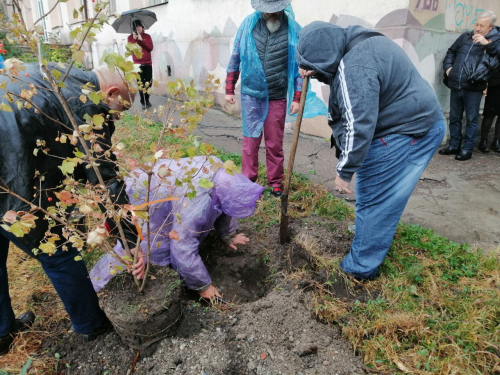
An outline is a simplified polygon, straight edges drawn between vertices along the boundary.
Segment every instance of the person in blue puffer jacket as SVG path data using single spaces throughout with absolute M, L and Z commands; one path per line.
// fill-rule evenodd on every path
M 242 173 L 252 181 L 256 181 L 258 172 L 258 152 L 263 135 L 265 139 L 266 151 L 267 179 L 273 195 L 279 197 L 282 192 L 281 185 L 284 174 L 284 159 L 283 144 L 285 121 L 292 121 L 298 110 L 303 80 L 298 73 L 298 67 L 294 57 L 299 34 L 301 27 L 295 20 L 290 4 L 292 0 L 252 0 L 252 7 L 257 11 L 245 18 L 239 29 L 235 38 L 233 51 L 228 66 L 225 88 L 226 92 L 225 100 L 231 104 L 236 104 L 235 89 L 241 71 L 241 107 L 243 123 Z M 320 115 L 327 116 L 326 105 L 309 90 L 304 111 L 304 118 L 310 118 Z

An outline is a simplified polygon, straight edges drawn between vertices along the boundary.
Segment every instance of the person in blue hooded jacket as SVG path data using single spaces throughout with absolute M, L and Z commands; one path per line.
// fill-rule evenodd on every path
M 231 104 L 235 103 L 235 87 L 241 73 L 241 101 L 243 124 L 242 172 L 251 181 L 256 181 L 258 172 L 258 153 L 263 134 L 265 139 L 266 151 L 267 178 L 273 194 L 278 197 L 282 194 L 281 184 L 284 173 L 283 137 L 287 112 L 291 116 L 297 114 L 303 80 L 298 73 L 298 67 L 294 57 L 299 33 L 301 28 L 295 20 L 290 4 L 292 0 L 252 0 L 252 7 L 257 10 L 244 20 L 235 36 L 234 49 L 227 68 L 226 91 L 225 100 Z M 309 91 L 304 116 L 308 118 L 326 114 L 326 108 L 323 102 Z
M 389 249 L 398 223 L 405 206 L 421 175 L 444 137 L 444 121 L 440 105 L 432 88 L 421 76 L 406 54 L 396 43 L 379 33 L 357 26 L 345 28 L 323 22 L 313 22 L 302 30 L 297 48 L 297 60 L 303 76 L 312 76 L 330 86 L 329 121 L 337 145 L 341 152 L 336 168 L 335 186 L 340 193 L 351 192 L 350 181 L 356 172 L 356 211 L 355 234 L 350 252 L 341 263 L 341 269 L 358 278 L 374 278 Z

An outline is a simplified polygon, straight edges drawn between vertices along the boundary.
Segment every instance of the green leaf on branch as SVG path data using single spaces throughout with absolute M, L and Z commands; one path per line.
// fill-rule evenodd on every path
M 56 249 L 56 245 L 50 242 L 48 242 L 40 244 L 39 249 L 43 252 L 49 254 L 50 254 L 54 253 Z
M 77 9 L 74 9 L 73 12 L 73 18 L 76 19 L 78 18 L 79 14 Z
M 137 210 L 139 211 L 134 211 L 135 216 L 136 216 L 144 220 L 148 220 L 149 216 L 149 215 L 148 211 L 142 210 Z
M 75 51 L 72 55 L 72 60 L 81 64 L 83 64 L 84 59 L 85 55 L 85 52 L 81 50 L 77 51 Z
M 109 19 L 109 17 L 104 13 L 100 13 L 98 18 L 101 23 L 107 23 Z
M 207 189 L 211 189 L 214 185 L 214 183 L 210 181 L 205 178 L 200 178 L 199 182 L 199 186 L 202 188 Z
M 54 68 L 51 72 L 51 73 L 54 77 L 57 80 L 61 79 L 62 75 L 62 74 L 59 70 L 55 69 Z
M 231 160 L 226 160 L 228 161 L 224 162 L 223 167 L 228 174 L 233 175 L 234 175 L 235 172 L 238 172 L 238 168 L 235 163 Z
M 94 124 L 97 129 L 101 129 L 104 122 L 104 117 L 100 115 L 94 115 L 92 119 L 93 124 Z
M 76 163 L 70 161 L 64 160 L 61 166 L 58 167 L 61 169 L 62 173 L 66 175 L 71 174 L 74 172 L 74 169 L 76 165 Z
M 189 98 L 195 98 L 199 95 L 198 94 L 197 90 L 193 87 L 188 87 L 186 90 L 186 94 L 187 94 Z
M 70 32 L 70 37 L 72 40 L 77 38 L 78 34 L 82 31 L 81 30 L 78 26 L 78 28 L 76 28 Z
M 0 110 L 8 112 L 13 112 L 13 110 L 8 104 L 4 103 L 0 103 Z
M 130 57 L 128 56 L 134 55 L 138 58 L 141 58 L 143 53 L 142 52 L 142 47 L 140 46 L 136 43 L 127 43 L 125 47 L 127 52 L 125 55 L 125 57 Z
M 1 227 L 8 232 L 12 233 L 13 234 L 17 237 L 23 237 L 25 233 L 24 232 L 19 222 L 16 222 L 9 227 L 10 226 L 5 225 L 2 224 Z
M 90 100 L 95 104 L 99 104 L 102 98 L 99 94 L 94 92 L 90 92 L 89 95 L 88 94 Z

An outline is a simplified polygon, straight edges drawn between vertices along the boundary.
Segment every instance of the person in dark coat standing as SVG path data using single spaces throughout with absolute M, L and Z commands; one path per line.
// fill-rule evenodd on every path
M 140 64 L 140 72 L 141 86 L 139 92 L 141 105 L 144 110 L 152 106 L 149 100 L 150 95 L 149 95 L 148 91 L 152 86 L 153 77 L 151 52 L 153 51 L 153 42 L 151 36 L 144 31 L 144 26 L 140 20 L 135 20 L 133 23 L 133 33 L 128 36 L 128 43 L 136 43 L 142 48 L 142 57 L 138 58 L 134 55 L 132 56 L 134 64 Z
M 31 212 L 35 217 L 36 226 L 19 238 L 6 229 L 4 225 L 0 226 L 0 355 L 7 353 L 15 335 L 34 321 L 34 313 L 27 313 L 15 319 L 10 299 L 7 270 L 7 259 L 10 242 L 39 261 L 62 301 L 69 316 L 75 332 L 82 334 L 88 342 L 108 331 L 111 325 L 101 309 L 84 262 L 74 260 L 80 253 L 64 238 L 62 225 L 51 228 L 51 233 L 59 237 L 55 244 L 59 250 L 50 255 L 41 251 L 35 256 L 32 250 L 39 248 L 45 237 L 48 229 L 48 220 L 44 219 L 45 214 L 37 209 L 32 210 L 32 204 L 46 210 L 58 203 L 58 194 L 66 177 L 60 169 L 62 161 L 69 157 L 74 157 L 75 149 L 84 152 L 80 137 L 77 145 L 57 140 L 63 134 L 73 134 L 71 123 L 62 106 L 53 92 L 50 82 L 41 74 L 38 64 L 25 64 L 27 77 L 23 77 L 21 81 L 5 76 L 0 76 L 0 83 L 4 89 L 19 95 L 30 83 L 38 87 L 38 92 L 33 98 L 40 112 L 34 108 L 18 110 L 15 102 L 8 103 L 12 111 L 0 110 L 0 187 L 0 221 L 8 211 Z M 124 182 L 118 178 L 113 154 L 106 158 L 106 151 L 110 149 L 114 127 L 112 110 L 122 111 L 125 102 L 134 101 L 120 75 L 103 68 L 88 73 L 72 67 L 62 91 L 78 124 L 84 124 L 86 116 L 103 115 L 108 120 L 101 130 L 95 129 L 102 151 L 95 154 L 99 169 L 111 197 L 117 204 L 128 204 L 129 200 L 124 190 Z M 107 103 L 95 104 L 89 100 L 84 103 L 79 98 L 82 93 L 82 86 L 89 83 L 106 94 Z M 87 181 L 95 185 L 99 183 L 96 173 L 85 162 L 75 166 L 73 176 L 76 181 Z M 129 248 L 133 249 L 137 241 L 137 232 L 128 219 L 121 220 Z M 140 279 L 144 271 L 143 255 L 139 254 L 139 261 L 134 272 Z M 112 235 L 118 235 L 118 230 L 114 222 L 108 220 Z M 33 153 L 41 143 L 48 152 Z M 54 64 L 49 69 L 58 69 L 63 75 L 67 68 L 63 69 Z
M 301 75 L 314 77 L 330 86 L 329 121 L 335 141 L 341 152 L 336 168 L 335 188 L 342 193 L 351 193 L 350 181 L 356 172 L 356 211 L 355 234 L 350 251 L 341 263 L 341 269 L 357 278 L 367 279 L 377 276 L 379 267 L 388 252 L 399 220 L 410 196 L 424 170 L 442 141 L 445 128 L 441 107 L 430 84 L 424 80 L 403 50 L 389 38 L 359 26 L 342 27 L 318 21 L 307 26 L 302 30 L 297 48 L 297 58 Z
M 496 15 L 488 10 L 478 17 L 473 31 L 463 33 L 448 50 L 443 63 L 443 68 L 445 72 L 445 83 L 451 89 L 450 102 L 450 116 L 449 120 L 450 140 L 448 146 L 438 151 L 442 155 L 456 155 L 455 160 L 465 161 L 471 158 L 477 137 L 480 103 L 487 83 L 483 81 L 472 81 L 465 71 L 472 70 L 480 64 L 485 53 L 493 46 L 491 39 L 499 37 L 499 32 L 494 26 Z M 466 117 L 466 123 L 465 136 L 462 143 L 462 122 L 464 109 Z
M 478 147 L 479 151 L 486 153 L 490 151 L 488 144 L 488 135 L 493 124 L 495 117 L 498 116 L 495 126 L 494 136 L 490 148 L 496 152 L 500 152 L 500 68 L 496 68 L 487 82 L 487 88 L 484 92 L 485 98 L 485 102 L 483 110 L 483 118 L 481 126 L 481 138 Z M 500 59 L 500 28 L 496 26 L 495 28 L 498 32 L 498 36 L 491 39 L 490 43 L 486 45 L 486 51 L 489 55 Z

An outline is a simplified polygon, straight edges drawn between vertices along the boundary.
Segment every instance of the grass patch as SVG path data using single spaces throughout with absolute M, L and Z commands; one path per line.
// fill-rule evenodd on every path
M 325 321 L 340 325 L 344 334 L 363 357 L 367 370 L 376 373 L 392 374 L 408 372 L 419 374 L 492 374 L 500 371 L 500 263 L 498 254 L 485 255 L 480 251 L 472 251 L 468 245 L 458 244 L 437 235 L 432 231 L 417 226 L 401 224 L 398 229 L 388 256 L 381 268 L 381 276 L 376 280 L 365 284 L 368 291 L 378 291 L 377 296 L 366 302 L 347 303 L 334 298 L 320 287 L 316 295 L 315 312 Z M 304 175 L 294 173 L 289 198 L 289 214 L 294 218 L 305 218 L 315 215 L 334 221 L 353 220 L 354 216 L 352 209 L 319 186 L 314 184 Z M 264 193 L 254 216 L 245 220 L 252 223 L 256 232 L 280 222 L 280 200 L 273 197 L 268 188 Z M 329 273 L 335 274 L 341 259 L 328 257 L 319 250 L 311 253 L 320 268 L 327 268 Z M 230 159 L 241 165 L 241 156 L 217 150 L 217 156 L 224 161 Z M 259 182 L 266 183 L 265 170 L 262 166 L 259 170 Z
M 369 371 L 386 374 L 408 373 L 423 374 L 492 374 L 500 372 L 500 262 L 498 254 L 485 255 L 479 250 L 472 251 L 468 245 L 455 243 L 428 230 L 414 225 L 400 224 L 389 253 L 381 268 L 381 274 L 378 279 L 365 285 L 368 291 L 380 291 L 378 297 L 363 303 L 358 301 L 347 305 L 320 289 L 316 296 L 316 312 L 324 321 L 341 325 L 344 334 L 362 356 Z
M 365 302 L 348 302 L 337 299 L 321 284 L 313 297 L 314 310 L 319 318 L 326 322 L 341 326 L 344 336 L 349 339 L 356 351 L 362 356 L 368 372 L 379 374 L 411 373 L 416 374 L 500 374 L 500 262 L 498 254 L 485 255 L 480 251 L 472 251 L 468 245 L 458 244 L 437 235 L 433 231 L 412 225 L 400 225 L 387 258 L 383 264 L 379 278 L 363 285 L 373 297 Z M 41 341 L 59 321 L 67 318 L 63 308 L 37 262 L 27 258 L 20 250 L 12 249 L 8 261 L 13 303 L 15 311 L 24 311 L 29 308 L 34 309 L 38 317 L 33 331 L 18 339 L 13 351 L 0 359 L 0 374 L 18 373 L 31 355 L 36 354 Z M 334 222 L 354 219 L 352 209 L 301 174 L 293 174 L 288 213 L 297 220 L 316 215 Z M 142 154 L 142 150 L 157 142 L 162 127 L 149 120 L 125 113 L 117 125 L 116 137 L 125 144 L 127 153 L 134 158 Z M 254 216 L 245 220 L 253 224 L 255 231 L 277 224 L 280 219 L 280 200 L 273 197 L 268 188 L 264 193 Z M 319 245 L 309 242 L 301 244 L 315 261 L 317 269 L 324 269 L 333 276 L 338 270 L 340 259 L 324 253 Z M 40 373 L 49 373 L 55 366 L 54 361 L 35 357 L 32 367 Z M 241 155 L 215 150 L 216 156 L 225 161 L 229 159 L 241 166 Z M 194 136 L 181 140 L 167 135 L 166 143 L 174 145 L 199 142 Z M 265 185 L 265 168 L 259 168 L 259 181 Z M 33 295 L 48 295 L 48 299 L 33 299 Z M 96 262 L 95 258 L 88 258 L 89 263 Z M 262 254 L 264 263 L 267 254 Z M 308 277 L 298 274 L 294 277 Z

